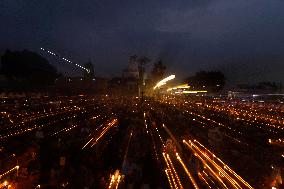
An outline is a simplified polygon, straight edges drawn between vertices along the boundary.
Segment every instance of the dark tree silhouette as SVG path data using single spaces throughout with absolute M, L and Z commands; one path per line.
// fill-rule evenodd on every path
M 27 50 L 19 51 L 13 51 L 7 50 L 1 58 L 1 73 L 5 75 L 9 78 L 13 80 L 33 86 L 44 86 L 48 85 L 53 84 L 55 80 L 58 76 L 57 70 L 44 58 L 38 54 Z
M 163 79 L 166 68 L 167 67 L 163 64 L 162 60 L 159 60 L 158 62 L 154 64 L 152 72 L 153 81 L 155 81 L 155 82 L 159 80 Z
M 223 73 L 219 71 L 208 71 L 210 72 L 203 71 L 199 71 L 201 72 L 197 72 L 194 76 L 189 77 L 185 79 L 185 82 L 189 84 L 193 89 L 198 90 L 208 90 L 208 92 L 220 92 L 223 88 L 225 84 L 225 77 Z

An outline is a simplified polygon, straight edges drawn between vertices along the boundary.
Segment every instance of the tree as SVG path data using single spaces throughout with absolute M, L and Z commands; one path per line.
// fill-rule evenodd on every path
M 198 90 L 206 90 L 209 92 L 220 92 L 223 88 L 225 84 L 225 77 L 223 73 L 219 71 L 211 71 L 207 72 L 205 71 L 201 71 L 196 73 L 194 74 L 196 75 L 189 77 L 188 76 L 185 80 L 185 82 L 189 84 L 193 89 Z
M 18 82 L 25 83 L 29 85 L 36 86 L 48 85 L 53 84 L 55 80 L 58 76 L 57 70 L 44 58 L 38 54 L 27 50 L 19 51 L 13 51 L 7 50 L 1 58 L 1 73 L 5 75 L 9 78 L 14 80 Z
M 154 82 L 158 81 L 162 79 L 163 79 L 166 68 L 167 67 L 163 64 L 162 60 L 159 60 L 158 62 L 154 64 L 152 72 L 152 77 Z

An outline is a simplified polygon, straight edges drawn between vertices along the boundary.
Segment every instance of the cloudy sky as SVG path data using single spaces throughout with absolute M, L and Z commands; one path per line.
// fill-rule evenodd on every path
M 94 64 L 96 74 L 102 76 L 117 76 L 121 74 L 121 70 L 127 66 L 128 57 L 133 54 L 149 56 L 153 61 L 161 58 L 167 66 L 169 73 L 176 73 L 180 79 L 200 70 L 220 70 L 224 72 L 230 85 L 249 82 L 268 81 L 284 82 L 284 0 L 278 0 L 145 0 L 141 1 L 133 0 L 35 0 L 0 0 L 0 52 L 3 53 L 6 48 L 14 50 L 28 49 L 39 52 L 62 72 L 71 75 L 80 74 L 80 70 L 57 60 L 53 57 L 39 51 L 40 47 L 48 48 L 72 60 L 82 64 L 90 60 Z

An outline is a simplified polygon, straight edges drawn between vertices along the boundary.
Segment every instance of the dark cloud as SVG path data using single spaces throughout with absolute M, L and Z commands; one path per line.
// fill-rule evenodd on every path
M 201 69 L 220 69 L 226 73 L 231 84 L 242 82 L 246 82 L 249 77 L 250 81 L 273 80 L 283 80 L 284 22 L 284 2 L 279 0 L 214 0 L 162 0 L 157 1 L 147 0 L 143 1 L 125 0 L 118 1 L 110 0 L 99 1 L 91 0 L 78 1 L 72 0 L 1 0 L 0 5 L 0 21 L 2 26 L 0 30 L 0 51 L 6 48 L 17 49 L 27 48 L 38 51 L 40 47 L 50 48 L 75 61 L 82 63 L 90 60 L 94 62 L 97 74 L 119 75 L 121 70 L 126 66 L 129 54 L 140 54 L 148 56 L 153 60 L 161 58 L 168 64 L 169 71 L 185 76 Z M 64 73 L 73 74 L 79 74 L 78 70 L 58 62 L 50 57 L 51 62 L 59 67 Z

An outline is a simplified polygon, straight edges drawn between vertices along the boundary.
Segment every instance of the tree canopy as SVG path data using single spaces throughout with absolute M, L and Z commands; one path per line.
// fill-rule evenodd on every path
M 201 72 L 197 72 L 194 76 L 187 77 L 185 80 L 193 89 L 198 90 L 206 90 L 209 92 L 218 92 L 222 90 L 225 84 L 225 77 L 223 73 L 219 71 L 208 71 L 210 72 L 204 71 L 199 71 Z
M 57 70 L 44 58 L 38 54 L 27 50 L 19 51 L 13 51 L 7 50 L 1 58 L 1 73 L 5 75 L 9 78 L 20 82 L 35 86 L 40 85 L 48 85 L 53 84 L 55 80 L 58 76 Z
M 163 79 L 165 73 L 166 67 L 163 63 L 162 60 L 160 60 L 153 65 L 152 76 L 154 81 L 157 81 Z

